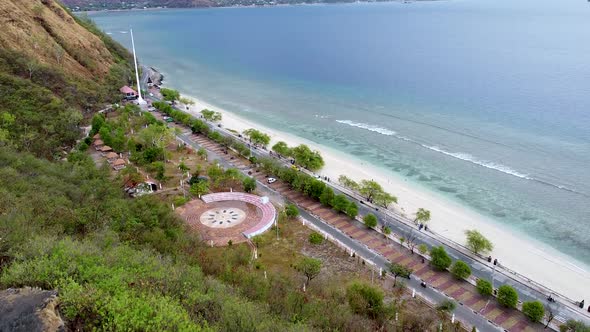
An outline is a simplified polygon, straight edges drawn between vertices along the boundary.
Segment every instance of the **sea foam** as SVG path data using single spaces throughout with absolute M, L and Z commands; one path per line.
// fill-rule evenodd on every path
M 398 135 L 396 131 L 369 124 L 356 122 L 349 120 L 336 120 L 336 122 L 349 125 L 355 127 L 364 129 L 388 136 L 392 136 L 402 140 L 414 143 L 433 151 L 458 159 L 472 163 L 480 166 L 524 179 L 531 180 L 535 180 L 528 175 L 517 171 L 505 165 L 489 161 L 482 160 L 468 153 L 458 152 L 451 152 L 436 146 L 426 145 L 404 136 Z

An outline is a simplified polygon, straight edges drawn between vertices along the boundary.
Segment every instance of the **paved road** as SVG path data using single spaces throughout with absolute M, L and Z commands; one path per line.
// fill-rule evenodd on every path
M 318 229 L 346 246 L 365 259 L 374 262 L 377 269 L 380 268 L 386 270 L 389 262 L 386 258 L 373 251 L 364 245 L 346 235 L 336 228 L 331 226 L 300 208 L 299 210 L 302 218 L 311 223 Z M 454 311 L 456 319 L 474 326 L 480 331 L 485 332 L 496 332 L 503 330 L 491 324 L 486 318 L 474 312 L 467 307 L 460 305 Z M 405 283 L 411 289 L 415 289 L 417 295 L 435 304 L 449 298 L 435 289 L 430 287 L 424 288 L 420 286 L 420 279 L 412 278 Z M 273 190 L 266 186 L 266 184 L 258 181 L 258 189 L 267 195 L 274 201 L 284 202 L 284 198 Z M 183 142 L 195 149 L 201 148 L 201 146 L 192 140 L 189 133 L 180 133 L 177 137 Z M 209 160 L 215 160 L 225 167 L 235 167 L 221 156 L 213 152 L 208 151 Z
M 346 190 L 341 190 L 332 183 L 326 183 L 331 185 L 336 193 L 342 193 L 358 203 L 360 214 L 373 213 L 379 218 L 381 224 L 387 225 L 395 234 L 408 234 L 413 231 L 418 237 L 418 243 L 424 243 L 430 247 L 443 245 L 451 257 L 455 260 L 459 259 L 469 264 L 475 277 L 492 280 L 495 287 L 504 284 L 510 284 L 518 291 L 521 301 L 539 300 L 554 311 L 557 319 L 564 321 L 568 319 L 582 320 L 590 324 L 590 319 L 581 311 L 559 302 L 550 304 L 547 300 L 548 295 L 525 283 L 495 269 L 493 265 L 475 258 L 458 249 L 441 242 L 436 236 L 428 232 L 420 232 L 414 227 L 408 225 L 406 220 L 402 220 L 401 216 L 392 215 L 389 211 L 385 214 L 383 210 L 378 210 L 374 207 L 359 203 L 363 199 Z M 372 251 L 345 235 L 304 212 L 301 214 L 311 217 L 310 221 L 315 220 L 320 224 L 343 237 L 347 239 L 346 246 L 349 242 L 365 248 L 367 256 L 361 250 L 357 250 L 364 258 L 370 258 L 376 254 Z M 486 320 L 481 316 L 475 314 L 468 308 L 458 308 L 457 315 L 460 320 L 460 309 L 471 312 L 471 318 L 465 320 L 474 324 L 479 320 Z M 188 134 L 180 134 L 179 138 L 189 145 L 199 148 L 197 144 L 193 142 Z M 432 289 L 425 297 L 439 300 L 445 296 Z M 259 158 L 269 156 L 267 151 L 252 148 L 252 154 Z M 211 125 L 210 128 L 228 136 L 236 137 L 225 129 L 216 127 Z M 386 259 L 377 255 L 374 261 L 381 267 L 385 267 Z M 230 166 L 224 159 L 209 152 L 212 159 L 218 160 L 226 167 Z M 411 280 L 408 286 L 413 288 L 412 281 L 420 286 L 418 281 Z M 336 234 L 328 233 L 335 238 L 339 239 Z M 147 99 L 158 100 L 147 95 Z M 142 76 L 142 82 L 146 79 Z

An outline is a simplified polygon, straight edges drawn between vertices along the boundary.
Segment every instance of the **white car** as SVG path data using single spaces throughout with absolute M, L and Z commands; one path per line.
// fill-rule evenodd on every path
M 269 177 L 267 181 L 268 181 L 269 184 L 271 184 L 277 181 L 276 178 L 270 177 Z

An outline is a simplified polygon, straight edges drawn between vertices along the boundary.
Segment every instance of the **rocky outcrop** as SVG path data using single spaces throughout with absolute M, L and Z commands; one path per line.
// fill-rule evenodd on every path
M 26 287 L 18 289 L 9 289 L 0 291 L 0 332 L 8 331 L 15 332 L 21 331 L 25 332 L 50 331 L 65 331 L 64 324 L 56 308 L 58 303 L 57 292 Z
M 154 68 L 152 67 L 146 67 L 148 68 L 144 68 L 144 70 L 147 70 L 147 74 L 149 78 L 152 83 L 160 86 L 164 78 L 163 75 Z

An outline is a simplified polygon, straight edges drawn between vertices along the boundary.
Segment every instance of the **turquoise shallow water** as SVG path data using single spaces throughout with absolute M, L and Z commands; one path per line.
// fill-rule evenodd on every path
M 107 32 L 126 45 L 130 44 L 129 35 L 121 32 L 133 27 L 141 60 L 160 69 L 167 77 L 170 86 L 258 122 L 305 138 L 366 160 L 419 185 L 444 195 L 488 216 L 505 226 L 535 238 L 586 263 L 590 263 L 590 114 L 589 61 L 590 3 L 582 1 L 491 1 L 485 0 L 280 7 L 150 11 L 93 14 L 92 18 Z

